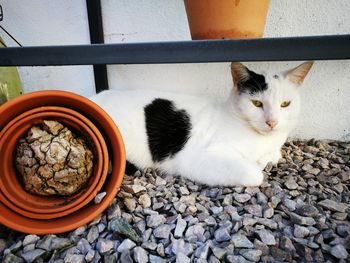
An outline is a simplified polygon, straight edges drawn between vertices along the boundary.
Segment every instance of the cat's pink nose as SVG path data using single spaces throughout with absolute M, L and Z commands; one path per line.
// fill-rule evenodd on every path
M 272 129 L 278 124 L 278 121 L 274 120 L 267 120 L 265 123 Z

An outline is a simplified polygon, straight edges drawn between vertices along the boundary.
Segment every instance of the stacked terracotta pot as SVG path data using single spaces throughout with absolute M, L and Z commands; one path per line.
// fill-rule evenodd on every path
M 0 223 L 15 230 L 27 233 L 39 234 L 60 233 L 72 230 L 91 221 L 106 209 L 115 196 L 121 184 L 125 168 L 125 154 L 123 142 L 118 129 L 110 117 L 96 104 L 85 98 L 69 92 L 59 91 L 40 91 L 23 95 L 0 106 Z M 89 141 L 94 155 L 94 166 L 92 174 L 83 190 L 69 197 L 51 196 L 41 196 L 29 193 L 25 191 L 19 179 L 15 164 L 15 153 L 18 140 L 26 134 L 31 127 L 48 119 L 58 121 Z M 100 203 L 96 203 L 92 200 L 100 192 L 107 192 L 105 196 Z

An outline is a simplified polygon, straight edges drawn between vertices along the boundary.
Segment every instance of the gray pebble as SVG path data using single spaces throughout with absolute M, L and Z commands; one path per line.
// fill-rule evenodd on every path
M 149 227 L 150 227 L 154 228 L 160 225 L 165 223 L 166 221 L 165 217 L 162 215 L 157 214 L 153 214 L 153 215 L 148 216 L 146 220 L 148 228 Z
M 272 231 L 269 231 L 265 229 L 263 229 L 256 231 L 256 232 L 260 238 L 261 241 L 267 245 L 275 245 L 276 243 L 276 242 L 275 238 L 271 232 Z
M 253 248 L 254 246 L 252 242 L 245 236 L 240 234 L 234 234 L 232 237 L 232 242 L 233 242 L 235 247 L 240 248 Z
M 180 217 L 177 220 L 176 226 L 175 230 L 174 235 L 176 238 L 179 238 L 183 236 L 183 233 L 185 229 L 187 226 L 187 222 Z
M 234 198 L 237 202 L 244 203 L 250 200 L 251 196 L 251 195 L 243 193 L 244 194 L 239 194 L 235 193 L 234 196 Z
M 161 224 L 163 225 L 160 225 L 153 230 L 153 235 L 157 238 L 167 239 L 169 237 L 171 229 L 170 230 L 170 226 L 166 224 Z
M 262 252 L 261 250 L 253 249 L 242 249 L 241 251 L 240 249 L 240 254 L 245 258 L 248 260 L 255 262 L 257 262 L 259 261 L 262 254 Z
M 324 208 L 332 211 L 339 212 L 346 212 L 346 211 L 349 207 L 349 205 L 344 203 L 336 202 L 332 200 L 328 199 L 326 199 L 319 202 L 318 201 L 318 205 L 319 205 Z
M 335 257 L 339 259 L 347 259 L 348 257 L 348 253 L 347 251 L 342 244 L 340 244 L 333 246 L 331 249 L 331 254 Z
M 123 263 L 132 263 L 134 262 L 131 256 L 129 251 L 123 251 L 120 256 L 120 262 Z
M 178 253 L 176 256 L 176 263 L 190 263 L 191 261 L 191 259 L 184 254 L 182 253 Z
M 228 255 L 227 258 L 226 258 L 229 263 L 248 263 L 246 259 L 242 256 L 238 255 Z
M 13 244 L 9 247 L 9 251 L 13 253 L 14 253 L 20 250 L 22 246 L 22 242 L 20 239 L 19 241 Z
M 142 243 L 142 247 L 148 250 L 155 250 L 157 247 L 157 243 L 149 241 Z
M 133 251 L 133 256 L 134 260 L 138 263 L 147 263 L 148 261 L 148 252 L 144 249 L 141 247 L 135 247 Z
M 11 254 L 7 254 L 4 258 L 2 262 L 3 263 L 22 263 L 24 262 L 23 258 L 21 258 L 17 256 L 10 253 Z
M 187 238 L 191 236 L 195 236 L 196 237 L 198 241 L 203 242 L 205 241 L 204 234 L 205 230 L 202 225 L 203 224 L 194 224 L 196 225 L 189 226 L 185 234 L 186 239 Z
M 315 207 L 311 205 L 307 204 L 301 206 L 296 209 L 295 213 L 299 214 L 301 216 L 310 217 L 314 217 L 318 215 L 319 213 L 318 209 Z
M 97 204 L 101 203 L 103 199 L 106 195 L 108 193 L 104 192 L 101 192 L 97 194 L 94 199 L 94 203 Z
M 107 254 L 103 256 L 103 262 L 106 263 L 116 263 L 117 261 L 117 256 L 114 254 Z
M 182 239 L 173 239 L 171 245 L 171 249 L 172 251 L 176 256 L 178 253 L 182 253 L 188 256 L 189 255 L 193 253 L 193 249 L 192 245 L 186 242 Z
M 118 247 L 117 251 L 121 253 L 121 252 L 128 251 L 129 251 L 137 245 L 132 241 L 129 239 L 124 239 L 123 241 Z
M 273 217 L 274 213 L 274 209 L 270 207 L 268 207 L 268 208 L 264 210 L 263 214 L 264 218 L 269 218 Z
M 152 263 L 166 263 L 166 260 L 165 259 L 155 255 L 150 254 L 149 257 L 149 262 Z
M 139 203 L 145 208 L 149 208 L 152 204 L 150 196 L 146 193 L 141 195 L 140 196 L 138 200 Z
M 21 253 L 23 254 L 21 255 L 26 262 L 29 263 L 33 262 L 43 256 L 46 252 L 45 250 L 41 249 L 35 249 L 30 251 L 29 251 L 25 253 Z
M 287 181 L 286 180 L 285 185 L 289 190 L 293 190 L 298 188 L 298 185 L 295 181 L 293 177 L 289 177 Z
M 124 185 L 123 188 L 126 192 L 133 194 L 140 193 L 138 192 L 143 192 L 147 190 L 144 186 L 135 184 L 133 185 Z
M 83 255 L 71 254 L 67 255 L 64 259 L 64 262 L 67 263 L 83 263 L 85 262 L 84 257 Z
M 22 252 L 25 253 L 27 252 L 35 249 L 35 243 L 31 243 L 33 244 L 29 244 L 25 246 L 24 245 Z
M 227 254 L 227 250 L 226 249 L 215 246 L 212 246 L 211 249 L 216 258 L 220 260 L 224 258 L 223 257 Z
M 294 211 L 296 208 L 296 202 L 292 200 L 288 199 L 284 199 L 283 202 L 283 203 L 290 211 Z
M 214 236 L 216 241 L 219 242 L 229 241 L 231 238 L 230 231 L 231 230 L 225 227 L 220 227 L 222 228 L 218 228 L 214 233 Z
M 212 214 L 216 215 L 222 212 L 223 211 L 223 207 L 219 206 L 213 206 L 215 207 L 210 207 L 210 212 L 211 210 Z
M 104 254 L 110 251 L 114 248 L 114 241 L 111 240 L 99 239 L 96 245 L 96 249 L 98 250 L 100 254 Z
M 86 225 L 82 226 L 78 228 L 74 231 L 73 235 L 78 236 L 80 236 L 84 234 L 86 230 Z
M 257 205 L 248 205 L 244 206 L 244 209 L 249 213 L 253 215 L 258 217 L 262 217 L 262 210 L 261 206 L 256 204 Z
M 311 226 L 316 224 L 316 222 L 313 218 L 309 217 L 303 217 L 296 214 L 292 212 L 289 214 L 292 222 L 297 224 L 302 225 Z
M 210 245 L 211 247 L 211 242 L 209 241 L 204 244 L 198 247 L 195 251 L 195 257 L 205 259 L 207 259 L 209 251 Z
M 124 201 L 124 203 L 127 208 L 130 212 L 134 212 L 136 208 L 137 204 L 135 200 L 136 199 L 130 198 L 125 198 Z
M 70 239 L 66 238 L 60 238 L 56 237 L 52 239 L 51 245 L 51 249 L 54 250 L 58 250 L 69 246 L 73 243 L 72 242 Z
M 84 238 L 82 238 L 82 239 L 78 241 L 77 245 L 77 249 L 79 249 L 82 254 L 86 254 L 87 252 L 91 250 L 91 246 L 88 241 Z
M 303 238 L 309 235 L 310 232 L 308 228 L 303 226 L 298 225 L 294 225 L 294 236 L 297 238 Z
M 87 240 L 90 244 L 94 242 L 99 236 L 99 231 L 97 226 L 92 226 L 89 231 L 87 235 Z
M 95 255 L 95 251 L 91 249 L 86 253 L 85 257 L 84 257 L 86 262 L 91 262 L 93 259 Z
M 220 260 L 213 255 L 212 254 L 209 258 L 208 263 L 220 263 Z
M 35 235 L 26 235 L 22 243 L 23 246 L 26 246 L 30 244 L 35 244 L 40 238 L 39 236 Z

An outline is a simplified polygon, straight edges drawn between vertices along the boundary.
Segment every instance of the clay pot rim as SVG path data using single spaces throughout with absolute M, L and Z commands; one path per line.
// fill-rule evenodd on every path
M 6 144 L 3 148 L 5 152 L 12 152 L 18 140 L 27 129 L 31 126 L 30 122 L 38 122 L 42 119 L 46 119 L 45 115 L 49 119 L 61 118 L 66 119 L 61 122 L 66 122 L 66 126 L 72 125 L 72 122 L 81 127 L 84 132 L 88 134 L 90 140 L 95 141 L 92 143 L 94 148 L 97 160 L 92 177 L 85 190 L 68 198 L 57 198 L 43 197 L 32 194 L 26 192 L 15 178 L 16 169 L 13 166 L 13 155 L 5 153 L 0 159 L 5 163 L 11 163 L 11 166 L 5 166 L 1 169 L 6 170 L 3 174 L 4 179 L 8 179 L 5 185 L 0 176 L 0 187 L 6 199 L 2 200 L 8 207 L 16 212 L 28 217 L 40 219 L 51 219 L 57 217 L 61 217 L 77 210 L 88 203 L 95 197 L 91 195 L 96 188 L 101 189 L 107 174 L 108 164 L 104 164 L 102 151 L 99 140 L 95 136 L 88 126 L 79 120 L 70 115 L 58 112 L 42 111 L 23 118 L 7 130 L 0 139 L 0 142 L 4 140 Z
M 98 204 L 89 204 L 78 211 L 61 218 L 49 220 L 37 220 L 24 217 L 10 210 L 0 202 L 0 223 L 8 227 L 25 233 L 42 234 L 56 234 L 73 230 L 93 220 L 104 211 L 114 198 L 121 185 L 123 179 L 125 167 L 125 149 L 121 135 L 116 125 L 110 117 L 97 105 L 91 101 L 79 95 L 70 92 L 62 91 L 51 91 L 38 91 L 23 95 L 4 104 L 0 108 L 0 115 L 7 116 L 0 123 L 0 128 L 17 114 L 12 110 L 17 108 L 15 105 L 30 101 L 29 105 L 21 105 L 21 112 L 25 111 L 36 106 L 64 106 L 69 105 L 80 113 L 88 115 L 103 134 L 107 144 L 112 146 L 113 151 L 110 157 L 112 161 L 113 168 L 112 172 L 109 176 L 108 184 L 105 183 L 102 190 L 107 192 L 105 198 Z

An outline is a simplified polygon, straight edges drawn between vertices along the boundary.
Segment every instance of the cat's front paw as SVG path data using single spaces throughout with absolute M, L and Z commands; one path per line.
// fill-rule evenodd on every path
M 262 170 L 257 167 L 254 166 L 247 170 L 246 171 L 244 176 L 240 181 L 240 185 L 248 187 L 259 186 L 263 183 L 264 177 Z
M 281 153 L 280 151 L 276 151 L 264 155 L 261 159 L 258 160 L 258 164 L 261 169 L 264 169 L 269 162 L 270 162 L 274 165 L 278 163 L 279 159 L 281 159 L 282 158 Z

